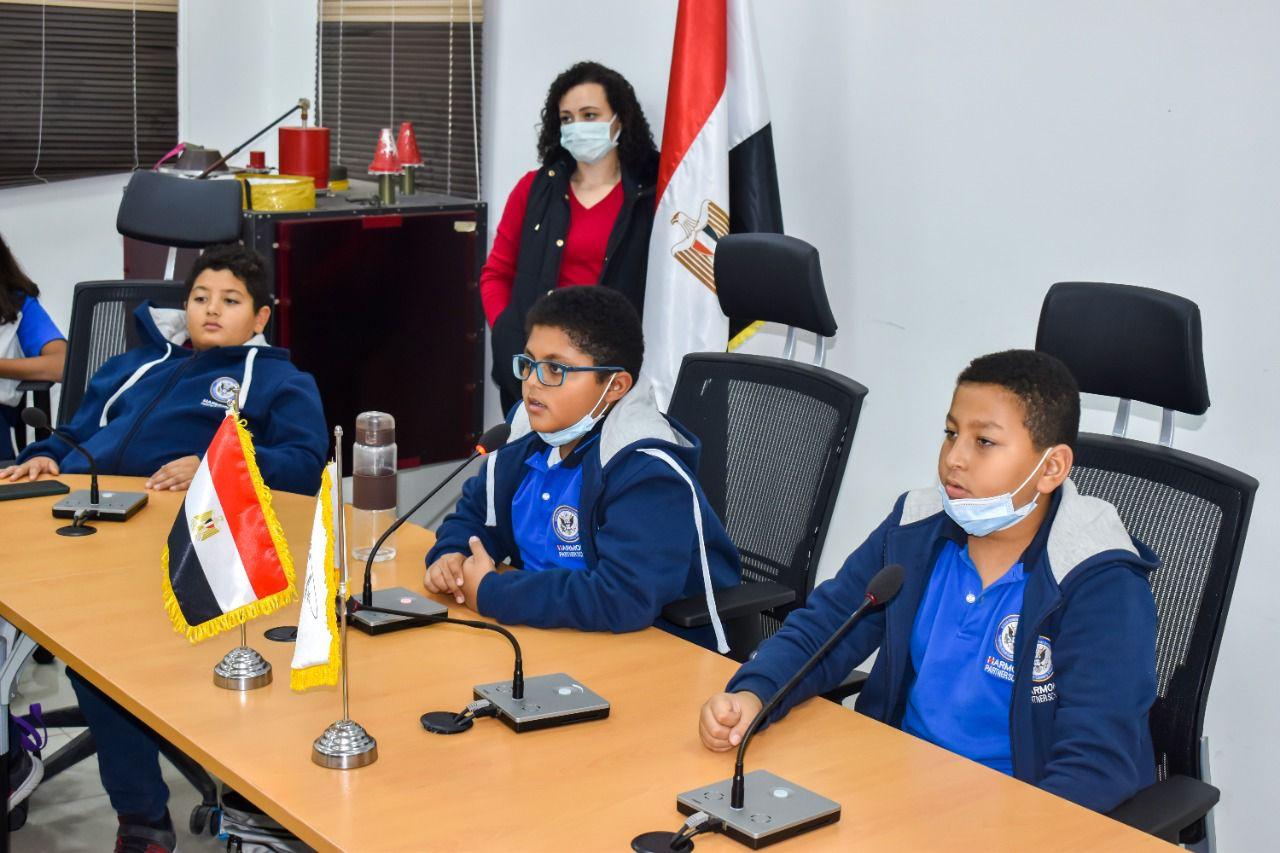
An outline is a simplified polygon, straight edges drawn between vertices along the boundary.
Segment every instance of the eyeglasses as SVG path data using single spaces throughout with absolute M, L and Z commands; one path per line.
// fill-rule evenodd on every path
M 548 387 L 557 387 L 563 384 L 567 374 L 577 372 L 598 372 L 613 373 L 624 372 L 624 368 L 611 366 L 592 366 L 586 367 L 567 365 L 552 361 L 539 361 L 522 354 L 513 356 L 512 366 L 513 374 L 523 382 L 536 371 L 539 382 Z

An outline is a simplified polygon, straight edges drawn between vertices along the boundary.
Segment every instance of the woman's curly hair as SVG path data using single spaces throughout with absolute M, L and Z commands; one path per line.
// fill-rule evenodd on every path
M 619 73 L 596 62 L 584 61 L 574 65 L 556 77 L 549 88 L 542 112 L 538 144 L 539 161 L 545 166 L 562 159 L 574 159 L 560 144 L 560 101 L 569 90 L 584 83 L 597 83 L 603 87 L 610 106 L 616 114 L 621 125 L 618 149 L 620 159 L 624 167 L 633 172 L 642 174 L 652 169 L 658 155 L 651 130 L 631 84 Z

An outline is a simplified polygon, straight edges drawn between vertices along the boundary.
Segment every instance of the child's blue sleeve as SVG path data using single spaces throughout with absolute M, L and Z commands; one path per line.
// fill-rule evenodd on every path
M 281 383 L 271 402 L 269 420 L 254 437 L 256 459 L 266 485 L 272 489 L 310 495 L 317 491 L 329 444 L 325 418 L 317 386 L 312 376 L 303 372 L 297 372 Z
M 481 583 L 476 597 L 479 612 L 507 624 L 526 624 L 538 627 L 571 627 L 583 630 L 626 632 L 652 626 L 664 605 L 679 598 L 696 559 L 696 532 L 689 486 L 660 460 L 648 460 L 628 479 L 609 491 L 601 527 L 595 532 L 596 565 L 581 570 L 555 569 L 533 572 L 517 571 L 488 575 Z
M 1053 722 L 1053 744 L 1037 786 L 1096 811 L 1107 812 L 1155 780 L 1153 755 L 1138 746 L 1148 741 L 1148 713 L 1156 697 L 1156 610 L 1147 578 L 1123 566 L 1100 571 L 1079 583 L 1066 603 L 1053 647 L 1054 680 L 1059 699 Z
M 103 409 L 107 402 L 142 363 L 155 358 L 155 350 L 135 349 L 114 357 L 103 364 L 90 381 L 80 405 L 69 423 L 59 425 L 59 429 L 70 434 L 78 443 L 83 444 L 99 431 Z M 30 444 L 19 454 L 18 462 L 23 462 L 35 456 L 48 456 L 60 462 L 72 451 L 71 446 L 54 434 L 47 438 Z
M 869 581 L 882 568 L 886 535 L 897 523 L 901 508 L 901 499 L 898 507 L 849 557 L 835 576 L 817 587 L 809 597 L 805 607 L 790 613 L 781 629 L 761 645 L 756 655 L 739 669 L 726 687 L 726 692 L 749 691 L 766 701 L 825 643 L 863 601 Z M 884 631 L 884 610 L 878 609 L 867 614 L 814 668 L 782 701 L 765 723 L 777 722 L 794 706 L 838 685 L 881 644 Z
M 17 334 L 19 345 L 25 357 L 38 356 L 46 345 L 51 342 L 65 339 L 65 337 L 50 318 L 37 298 L 27 296 L 21 308 L 22 316 L 18 326 Z

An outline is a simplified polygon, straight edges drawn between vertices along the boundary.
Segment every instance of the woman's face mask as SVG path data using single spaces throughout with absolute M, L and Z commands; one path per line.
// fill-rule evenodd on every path
M 578 162 L 591 164 L 599 161 L 617 146 L 620 135 L 620 123 L 615 132 L 613 128 L 618 119 L 616 115 L 607 121 L 576 121 L 560 126 L 560 143 Z

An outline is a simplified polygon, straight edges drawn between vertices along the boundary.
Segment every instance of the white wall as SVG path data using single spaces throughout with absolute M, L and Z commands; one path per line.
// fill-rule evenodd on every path
M 1270 437 L 1279 416 L 1275 303 L 1263 296 L 1280 278 L 1280 164 L 1277 160 L 1280 6 L 1258 3 L 1054 4 L 759 0 L 754 4 L 772 108 L 787 231 L 817 245 L 841 333 L 828 364 L 871 388 L 822 565 L 827 576 L 885 513 L 900 490 L 929 482 L 953 377 L 974 355 L 1033 343 L 1040 302 L 1049 284 L 1061 280 L 1104 280 L 1149 285 L 1184 295 L 1200 303 L 1213 408 L 1203 419 L 1180 419 L 1176 445 L 1247 471 L 1263 481 L 1207 715 L 1214 776 L 1224 793 L 1217 815 L 1221 851 L 1250 851 L 1271 848 L 1277 829 L 1269 792 L 1280 751 L 1264 722 L 1280 701 L 1280 665 L 1269 651 L 1277 639 L 1273 602 L 1280 598 L 1280 580 L 1266 556 L 1280 549 L 1280 530 L 1268 522 L 1280 509 L 1270 485 L 1280 480 L 1280 458 Z M 485 198 L 498 209 L 520 173 L 535 166 L 533 127 L 545 88 L 557 71 L 588 56 L 620 69 L 635 84 L 656 133 L 660 133 L 675 4 L 571 0 L 550 4 L 489 0 L 486 27 Z M 1108 432 L 1114 409 L 1089 399 L 1084 428 Z M 1158 415 L 1137 405 L 1133 436 L 1155 440 Z M 773 331 L 755 338 L 750 348 L 777 353 L 782 339 Z

